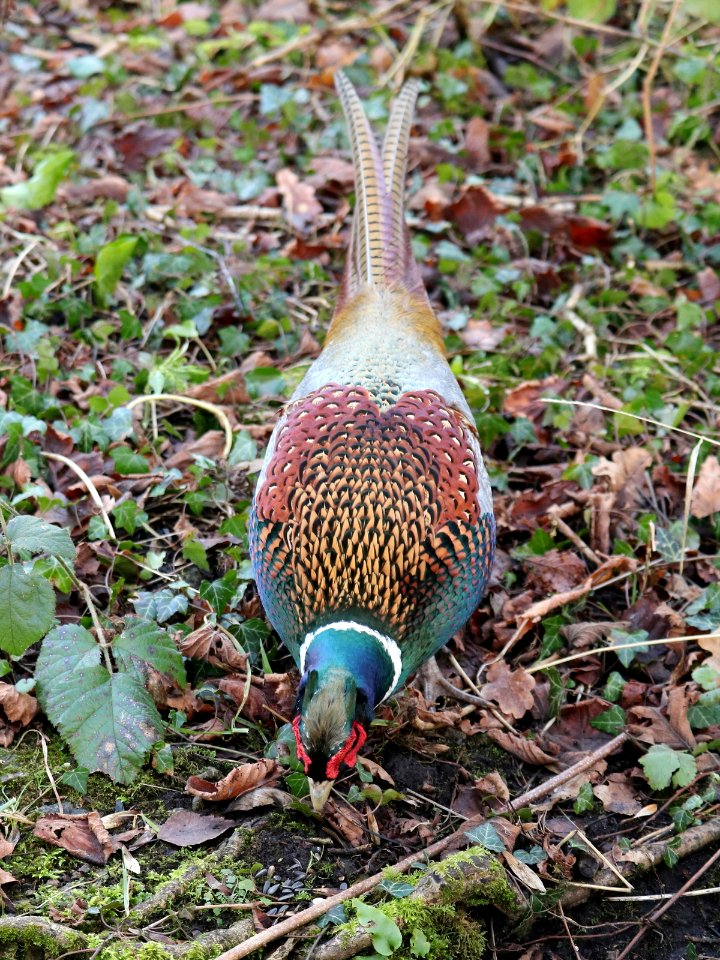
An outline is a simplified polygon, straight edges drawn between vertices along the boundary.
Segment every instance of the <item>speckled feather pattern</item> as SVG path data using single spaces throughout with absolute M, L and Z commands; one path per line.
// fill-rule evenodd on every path
M 402 681 L 451 637 L 476 607 L 488 579 L 494 544 L 494 524 L 491 514 L 482 512 L 478 496 L 481 479 L 476 443 L 465 418 L 433 390 L 403 392 L 388 402 L 388 389 L 375 396 L 362 386 L 330 384 L 293 403 L 278 428 L 273 451 L 257 491 L 251 525 L 251 547 L 260 595 L 270 619 L 295 657 L 306 633 L 319 625 L 345 616 L 364 621 L 396 639 L 404 655 Z

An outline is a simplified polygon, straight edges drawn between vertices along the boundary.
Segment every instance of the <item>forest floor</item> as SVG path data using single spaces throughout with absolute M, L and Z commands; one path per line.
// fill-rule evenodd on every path
M 548 4 L 395 0 L 386 6 L 284 0 L 57 4 L 0 1 L 0 488 L 0 958 L 212 957 L 312 903 L 417 853 L 472 819 L 471 841 L 489 850 L 504 882 L 425 908 L 413 902 L 420 874 L 389 874 L 370 895 L 374 956 L 693 960 L 720 957 L 720 441 L 720 25 L 716 0 L 581 0 Z M 438 659 L 444 677 L 485 701 L 470 705 L 411 686 L 380 709 L 361 762 L 340 780 L 324 818 L 313 814 L 288 727 L 298 675 L 260 608 L 249 569 L 246 525 L 253 486 L 277 413 L 321 347 L 337 291 L 351 218 L 352 167 L 332 74 L 346 69 L 380 131 L 403 77 L 418 76 L 423 84 L 409 153 L 408 218 L 427 290 L 445 330 L 448 355 L 474 414 L 494 493 L 499 545 L 489 593 L 465 629 Z M 372 926 L 357 898 L 267 949 L 264 956 L 335 960 L 350 950 L 334 933 L 345 919 Z M 512 800 L 597 751 L 584 774 L 519 808 Z M 625 740 L 606 758 L 599 754 L 620 733 Z

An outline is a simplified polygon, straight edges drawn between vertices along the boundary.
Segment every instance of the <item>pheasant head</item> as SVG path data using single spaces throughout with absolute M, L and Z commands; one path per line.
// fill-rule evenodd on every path
M 293 722 L 298 757 L 303 763 L 310 782 L 312 803 L 315 810 L 321 812 L 343 764 L 353 768 L 359 751 L 367 740 L 367 729 L 372 719 L 375 707 L 394 687 L 400 672 L 399 653 L 397 646 L 376 631 L 360 623 L 336 622 L 320 628 L 307 636 L 301 652 L 301 667 L 304 671 L 298 694 L 295 718 Z

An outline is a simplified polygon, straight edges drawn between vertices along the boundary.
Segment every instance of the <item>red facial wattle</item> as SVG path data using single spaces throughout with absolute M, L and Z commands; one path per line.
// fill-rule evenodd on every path
M 327 764 L 326 771 L 327 780 L 335 780 L 339 774 L 341 764 L 345 763 L 352 768 L 356 763 L 358 754 L 367 739 L 367 733 L 360 723 L 354 722 L 352 726 L 350 735 L 341 749 L 337 751 Z M 297 716 L 292 723 L 296 743 L 297 757 L 303 764 L 306 775 L 311 767 L 311 759 L 302 742 L 300 731 L 301 716 Z

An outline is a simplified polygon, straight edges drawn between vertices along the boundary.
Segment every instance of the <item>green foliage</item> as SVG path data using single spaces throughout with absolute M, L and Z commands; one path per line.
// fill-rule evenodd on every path
M 55 628 L 44 640 L 36 668 L 38 698 L 49 719 L 60 731 L 80 765 L 91 772 L 102 771 L 119 783 L 130 783 L 137 775 L 153 743 L 161 738 L 162 728 L 161 720 L 135 666 L 136 661 L 147 663 L 174 676 L 180 682 L 185 681 L 182 661 L 170 638 L 153 624 L 135 621 L 115 641 L 112 648 L 116 656 L 117 670 L 111 671 L 109 657 L 103 664 L 101 646 L 86 629 L 75 624 Z
M 67 530 L 33 516 L 15 516 L 7 523 L 6 536 L 12 550 L 15 555 L 47 553 L 51 556 L 71 561 L 75 559 L 76 551 L 69 534 Z
M 55 608 L 55 595 L 49 582 L 41 575 L 32 570 L 26 571 L 21 565 L 6 565 L 0 571 L 0 649 L 13 656 L 21 656 L 29 646 L 43 637 L 53 624 Z
M 0 204 L 7 208 L 32 211 L 41 209 L 52 202 L 58 187 L 65 177 L 74 158 L 74 152 L 68 149 L 62 149 L 46 157 L 38 162 L 31 177 L 26 181 L 0 189 Z
M 97 255 L 94 268 L 96 293 L 101 304 L 105 304 L 113 294 L 125 267 L 132 256 L 138 243 L 138 237 L 121 236 L 101 248 Z
M 396 923 L 378 909 L 358 900 L 353 901 L 358 922 L 370 932 L 374 949 L 383 957 L 391 956 L 402 944 L 402 934 Z
M 640 761 L 649 784 L 653 790 L 665 790 L 671 783 L 675 787 L 681 787 L 689 785 L 696 776 L 697 770 L 695 758 L 688 753 L 675 750 L 664 744 L 654 744 Z
M 495 828 L 490 822 L 486 822 L 470 829 L 465 834 L 472 843 L 481 845 L 487 850 L 495 852 L 501 852 L 505 850 L 505 844 Z

